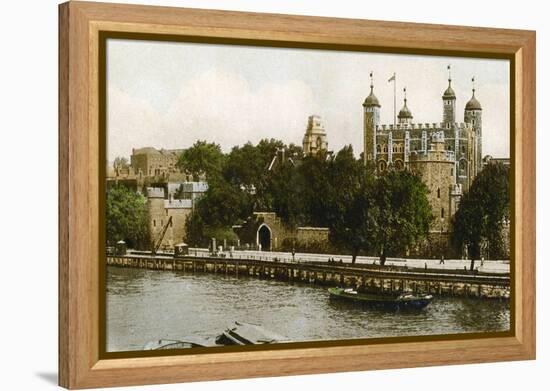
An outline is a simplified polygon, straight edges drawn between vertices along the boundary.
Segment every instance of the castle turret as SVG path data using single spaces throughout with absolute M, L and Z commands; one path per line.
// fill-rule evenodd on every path
M 377 153 L 376 148 L 376 128 L 380 123 L 380 110 L 381 106 L 377 98 L 373 92 L 373 74 L 371 71 L 370 76 L 371 81 L 370 86 L 370 93 L 363 103 L 364 113 L 364 161 L 365 165 L 370 161 L 375 162 Z
M 471 124 L 475 133 L 474 137 L 475 141 L 474 147 L 475 171 L 475 176 L 481 170 L 483 165 L 482 160 L 482 108 L 480 103 L 475 96 L 475 79 L 473 76 L 472 81 L 472 96 L 465 106 L 464 117 L 464 122 Z
M 407 106 L 406 88 L 404 88 L 404 105 L 402 109 L 400 111 L 398 115 L 398 122 L 401 124 L 411 124 L 412 122 L 413 117 L 411 112 Z
M 455 123 L 455 114 L 456 96 L 454 91 L 451 86 L 452 79 L 451 76 L 451 67 L 449 64 L 447 68 L 449 72 L 448 83 L 448 87 L 445 91 L 442 97 L 443 101 L 443 122 L 447 124 L 451 124 Z
M 321 122 L 321 117 L 317 115 L 312 115 L 308 117 L 308 123 L 305 134 L 303 140 L 303 151 L 305 155 L 315 155 L 322 151 L 326 152 L 328 148 L 328 144 L 325 130 Z

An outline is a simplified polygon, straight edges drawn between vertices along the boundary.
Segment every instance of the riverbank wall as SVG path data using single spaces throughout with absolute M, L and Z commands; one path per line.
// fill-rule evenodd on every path
M 124 255 L 126 256 L 107 256 L 107 266 L 138 268 L 162 271 L 177 271 L 185 273 L 216 273 L 240 277 L 252 277 L 294 282 L 301 282 L 327 286 L 337 286 L 352 287 L 365 292 L 392 293 L 407 291 L 418 293 L 428 293 L 441 296 L 451 296 L 472 297 L 488 299 L 508 299 L 510 294 L 510 277 L 501 275 L 470 275 L 441 272 L 397 271 L 383 268 L 375 269 L 367 269 L 345 265 L 331 264 L 323 265 L 315 264 L 212 257 L 175 257 Z

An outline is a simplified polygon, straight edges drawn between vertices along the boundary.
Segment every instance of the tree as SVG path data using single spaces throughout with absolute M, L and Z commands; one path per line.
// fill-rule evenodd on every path
M 371 185 L 366 180 L 358 191 L 350 192 L 352 198 L 348 201 L 339 203 L 338 209 L 340 213 L 334 216 L 334 220 L 331 229 L 331 239 L 338 247 L 350 250 L 352 255 L 352 263 L 354 264 L 360 251 L 366 251 L 370 250 L 372 245 L 371 239 L 374 235 L 373 231 L 376 227 L 375 217 L 376 215 L 376 209 L 373 204 Z M 348 197 L 342 197 L 342 201 Z
M 264 168 L 267 168 L 267 166 L 273 157 L 279 150 L 286 149 L 286 145 L 282 141 L 278 140 L 271 138 L 273 139 L 262 139 L 257 145 L 257 147 L 260 152 L 261 156 L 265 159 L 264 162 L 265 163 Z
M 241 147 L 237 146 L 233 148 L 228 156 L 223 169 L 224 177 L 228 182 L 238 186 L 253 187 L 251 186 L 257 187 L 259 183 L 265 175 L 266 167 L 264 167 L 265 159 L 261 154 L 260 150 L 249 142 Z
M 219 240 L 228 239 L 234 240 L 235 236 L 231 228 L 236 223 L 241 221 L 252 214 L 251 202 L 248 194 L 237 186 L 227 182 L 222 178 L 218 178 L 209 182 L 209 187 L 205 194 L 197 201 L 195 209 L 191 215 L 186 219 L 186 240 L 192 245 L 208 245 L 210 238 L 214 237 Z
M 264 191 L 262 197 L 262 203 L 271 205 L 271 208 L 289 227 L 294 228 L 303 224 L 307 224 L 309 220 L 306 216 L 306 212 L 304 192 L 305 184 L 302 176 L 297 168 L 292 163 L 285 161 L 275 170 L 270 173 L 268 184 L 269 185 Z
M 509 168 L 499 163 L 487 165 L 475 178 L 469 190 L 462 198 L 458 209 L 453 220 L 453 240 L 457 248 L 461 249 L 464 244 L 468 247 L 468 255 L 471 259 L 470 270 L 474 270 L 475 259 L 480 257 L 481 243 L 485 240 L 489 243 L 489 252 L 496 255 L 503 251 L 503 247 L 501 232 L 503 222 L 510 218 Z
M 224 156 L 219 145 L 199 140 L 191 147 L 185 150 L 180 156 L 177 163 L 179 169 L 193 176 L 194 181 L 198 181 L 203 175 L 209 181 L 220 176 L 224 162 Z
M 431 208 L 427 198 L 428 190 L 421 178 L 407 171 L 392 171 L 376 179 L 373 187 L 372 202 L 374 209 L 370 214 L 375 226 L 368 231 L 372 233 L 371 245 L 379 251 L 381 265 L 384 265 L 388 255 L 402 252 L 427 237 L 430 225 L 433 218 Z
M 116 157 L 114 160 L 113 164 L 113 168 L 116 169 L 122 169 L 127 168 L 129 167 L 129 163 L 127 158 L 125 157 Z
M 202 247 L 208 245 L 208 240 L 206 236 L 205 229 L 205 224 L 200 215 L 197 211 L 193 211 L 187 218 L 185 224 L 185 240 L 189 245 L 194 246 Z
M 329 183 L 330 190 L 327 196 L 328 200 L 325 218 L 330 229 L 330 237 L 332 242 L 342 249 L 351 251 L 353 264 L 356 258 L 360 251 L 368 251 L 370 247 L 371 230 L 373 226 L 372 215 L 373 207 L 370 193 L 373 179 L 372 173 L 365 169 L 362 163 L 354 157 L 353 149 L 351 145 L 344 147 L 336 154 L 335 158 L 329 161 L 328 177 L 326 179 Z
M 247 194 L 237 186 L 228 183 L 222 179 L 209 182 L 209 187 L 205 194 L 200 198 L 197 204 L 197 210 L 205 224 L 210 227 L 231 227 L 238 220 L 249 216 L 252 212 Z
M 301 186 L 304 212 L 307 224 L 322 227 L 328 227 L 329 223 L 327 216 L 327 212 L 330 207 L 332 188 L 330 183 L 327 179 L 330 171 L 330 164 L 325 153 L 321 152 L 316 155 L 308 156 L 304 157 L 301 164 L 298 167 L 298 174 L 302 182 Z
M 123 239 L 129 247 L 145 247 L 149 242 L 149 236 L 147 210 L 145 197 L 132 191 L 126 187 L 121 185 L 110 187 L 107 193 L 106 204 L 106 220 L 107 242 L 109 245 L 113 245 Z

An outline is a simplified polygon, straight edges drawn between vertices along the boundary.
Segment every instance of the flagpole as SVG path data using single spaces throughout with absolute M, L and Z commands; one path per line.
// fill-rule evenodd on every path
M 394 105 L 393 109 L 394 115 L 394 128 L 396 125 L 396 76 L 395 71 L 393 75 L 394 89 Z
M 393 118 L 394 116 L 393 121 L 394 128 L 396 125 L 396 73 L 394 72 L 392 76 L 388 81 L 388 82 L 392 82 L 393 80 L 394 86 L 394 95 Z

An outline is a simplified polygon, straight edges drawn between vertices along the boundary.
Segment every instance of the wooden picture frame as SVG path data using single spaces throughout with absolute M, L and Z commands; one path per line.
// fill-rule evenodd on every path
M 80 2 L 71 2 L 59 5 L 59 384 L 69 389 L 301 374 L 535 359 L 535 33 L 530 31 L 281 15 L 160 7 Z M 513 298 L 510 302 L 515 315 L 511 333 L 497 338 L 451 339 L 425 339 L 324 346 L 300 346 L 288 348 L 129 358 L 103 358 L 99 346 L 101 338 L 101 303 L 99 257 L 102 238 L 99 216 L 100 173 L 103 169 L 99 163 L 102 149 L 99 135 L 100 101 L 100 35 L 104 32 L 156 34 L 167 39 L 189 36 L 206 41 L 210 39 L 237 40 L 267 46 L 334 46 L 355 50 L 397 53 L 440 54 L 471 57 L 482 56 L 509 58 L 514 65 L 511 81 L 514 104 L 512 115 L 512 157 L 514 162 L 513 267 L 511 271 Z

